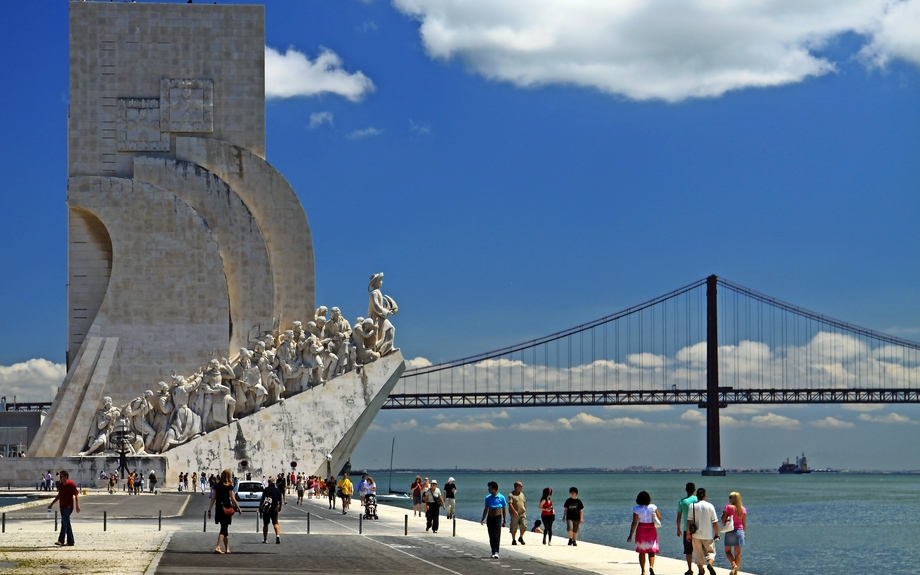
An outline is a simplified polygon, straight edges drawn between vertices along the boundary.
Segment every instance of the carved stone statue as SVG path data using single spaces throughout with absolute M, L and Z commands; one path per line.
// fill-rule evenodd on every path
M 195 413 L 189 406 L 190 395 L 200 386 L 201 378 L 193 377 L 191 381 L 187 381 L 183 376 L 173 376 L 173 386 L 171 390 L 175 409 L 167 432 L 163 451 L 186 442 L 202 433 L 202 424 L 200 415 Z
M 137 439 L 132 447 L 136 454 L 161 453 L 263 408 L 282 401 L 285 391 L 296 393 L 328 381 L 396 350 L 394 346 L 395 329 L 389 319 L 399 311 L 395 301 L 382 293 L 383 273 L 372 275 L 368 287 L 370 296 L 368 318 L 358 318 L 353 327 L 342 315 L 338 307 L 319 306 L 310 322 L 293 321 L 293 329 L 285 331 L 277 340 L 270 332 L 256 338 L 258 326 L 250 336 L 254 342 L 254 349 L 240 348 L 238 358 L 232 363 L 225 358 L 221 361 L 214 359 L 189 378 L 172 374 L 172 386 L 158 381 L 156 392 L 148 390 L 120 409 L 113 407 L 111 398 L 104 398 L 104 404 L 95 415 L 92 429 L 87 438 L 87 449 L 79 455 L 87 455 L 106 448 L 118 420 L 135 431 Z
M 369 281 L 368 290 L 370 294 L 368 318 L 373 320 L 376 327 L 376 344 L 368 347 L 378 352 L 382 356 L 397 350 L 394 346 L 395 328 L 388 318 L 398 313 L 398 307 L 392 298 L 383 294 L 380 289 L 383 284 L 384 273 L 373 274 Z
M 222 384 L 224 376 L 221 370 L 220 361 L 213 359 L 208 363 L 208 368 L 202 376 L 199 392 L 200 412 L 202 419 L 203 430 L 207 432 L 237 420 L 234 416 L 236 401 L 232 396 L 230 387 Z
M 163 451 L 173 407 L 168 383 L 162 381 L 157 383 L 157 393 L 152 403 L 152 408 L 148 415 L 148 419 L 156 433 L 152 444 L 148 449 L 155 453 Z
M 151 390 L 146 390 L 143 395 L 134 399 L 122 408 L 122 414 L 129 422 L 131 427 L 137 435 L 138 441 L 134 448 L 135 454 L 139 455 L 152 450 L 154 440 L 156 435 L 156 431 L 148 421 L 147 416 L 153 408 L 154 395 Z
M 244 406 L 241 411 L 240 406 L 241 397 L 237 395 L 237 415 L 251 413 L 263 407 L 268 392 L 262 384 L 261 370 L 251 362 L 255 353 L 245 348 L 241 348 L 239 362 L 233 369 L 235 387 L 242 390 L 242 401 Z
M 370 363 L 380 358 L 380 354 L 373 349 L 376 344 L 376 327 L 373 319 L 369 318 L 366 319 L 358 318 L 352 333 L 352 337 L 356 350 L 357 363 L 362 364 Z
M 305 371 L 298 348 L 298 341 L 295 337 L 293 330 L 287 330 L 284 334 L 284 340 L 277 350 L 277 356 L 279 364 L 279 369 L 285 388 L 289 391 L 297 392 L 301 390 L 301 382 Z
M 329 377 L 333 377 L 347 372 L 354 368 L 355 358 L 354 346 L 351 341 L 352 328 L 348 321 L 342 316 L 339 307 L 333 307 L 331 310 L 331 316 L 329 320 L 326 324 L 327 331 L 331 338 L 334 345 L 334 352 L 338 359 L 338 362 L 335 369 Z
M 263 385 L 266 389 L 268 394 L 267 405 L 271 405 L 280 401 L 285 389 L 282 381 L 275 368 L 275 358 L 274 354 L 271 350 L 267 350 L 264 342 L 257 342 L 255 348 L 253 355 L 253 360 L 259 369 Z
M 100 449 L 105 449 L 108 443 L 108 439 L 114 429 L 115 425 L 121 414 L 121 411 L 113 406 L 111 397 L 103 397 L 103 406 L 99 409 L 94 417 L 93 424 L 87 438 L 87 448 L 82 452 L 78 453 L 79 457 L 91 454 Z

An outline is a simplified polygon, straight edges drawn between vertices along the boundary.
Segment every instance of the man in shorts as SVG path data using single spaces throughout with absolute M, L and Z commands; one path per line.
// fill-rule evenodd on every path
M 708 569 L 710 575 L 716 575 L 713 565 L 715 554 L 714 542 L 720 539 L 718 522 L 719 518 L 712 504 L 706 501 L 706 489 L 698 488 L 696 492 L 698 503 L 691 504 L 688 517 L 689 522 L 696 525 L 696 531 L 691 534 L 692 529 L 688 528 L 688 532 L 685 538 L 692 538 L 693 555 L 699 571 L 699 575 L 705 575 L 704 563 Z
M 276 544 L 280 544 L 280 527 L 278 517 L 280 511 L 283 504 L 283 496 L 281 491 L 275 484 L 274 478 L 270 477 L 267 479 L 268 485 L 263 491 L 259 508 L 262 515 L 263 523 L 263 544 L 267 542 L 268 525 L 272 522 L 276 536 Z
M 578 489 L 574 486 L 570 488 L 570 497 L 565 501 L 564 505 L 566 522 L 569 541 L 567 545 L 577 546 L 577 537 L 580 526 L 583 522 L 583 512 L 584 506 L 578 497 Z
M 514 483 L 513 490 L 507 497 L 509 504 L 511 541 L 512 545 L 520 544 L 525 545 L 523 535 L 528 529 L 526 514 L 526 498 L 523 493 L 523 483 L 519 481 Z M 518 537 L 515 541 L 515 535 L 518 531 Z
M 354 489 L 353 485 L 349 478 L 348 473 L 343 473 L 343 478 L 337 483 L 337 490 L 341 499 L 342 505 L 342 514 L 346 515 Z
M 692 541 L 688 536 L 687 520 L 689 512 L 690 506 L 697 503 L 698 500 L 695 494 L 696 488 L 694 482 L 688 482 L 685 487 L 687 496 L 679 501 L 679 506 L 677 516 L 677 535 L 682 538 L 684 552 L 688 568 L 685 575 L 693 575 L 692 568 L 693 561 L 692 560 L 693 548 Z

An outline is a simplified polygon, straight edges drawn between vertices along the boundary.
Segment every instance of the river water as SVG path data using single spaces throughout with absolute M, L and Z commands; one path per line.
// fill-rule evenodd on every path
M 708 499 L 721 512 L 731 491 L 740 491 L 748 516 L 742 570 L 762 575 L 868 572 L 889 575 L 914 575 L 920 571 L 920 475 L 886 475 L 815 473 L 809 475 L 735 474 L 724 477 L 707 477 L 686 473 L 505 473 L 422 472 L 393 474 L 393 490 L 407 491 L 416 473 L 438 479 L 441 488 L 451 474 L 458 484 L 457 517 L 476 521 L 480 520 L 488 480 L 495 480 L 506 495 L 516 480 L 522 481 L 530 510 L 527 517 L 532 526 L 543 487 L 553 487 L 556 510 L 561 508 L 571 486 L 577 486 L 585 508 L 585 522 L 579 535 L 582 540 L 628 549 L 635 549 L 626 541 L 636 496 L 642 489 L 650 493 L 664 520 L 658 536 L 662 555 L 680 559 L 683 550 L 676 534 L 676 508 L 688 480 L 707 489 Z M 381 494 L 387 491 L 388 471 L 378 471 L 374 476 Z M 716 567 L 729 568 L 720 542 Z M 565 545 L 564 523 L 557 521 L 555 532 L 563 531 L 557 544 Z M 539 544 L 539 538 L 531 536 L 533 542 Z

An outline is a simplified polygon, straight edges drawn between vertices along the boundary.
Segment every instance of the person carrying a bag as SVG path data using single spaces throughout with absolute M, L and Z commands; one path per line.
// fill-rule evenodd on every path
M 228 528 L 232 521 L 232 516 L 240 511 L 233 487 L 232 472 L 226 468 L 215 483 L 209 503 L 208 517 L 212 517 L 212 510 L 216 505 L 215 522 L 221 526 L 216 547 L 214 549 L 215 554 L 231 553 L 229 546 L 229 532 Z

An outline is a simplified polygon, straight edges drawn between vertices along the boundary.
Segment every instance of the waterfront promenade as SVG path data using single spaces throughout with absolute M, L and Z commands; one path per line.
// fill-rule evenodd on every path
M 404 574 L 445 573 L 468 575 L 506 571 L 514 575 L 559 575 L 589 572 L 613 575 L 639 575 L 637 553 L 581 541 L 576 548 L 567 546 L 564 532 L 550 547 L 541 545 L 539 535 L 529 533 L 527 546 L 510 546 L 510 535 L 504 531 L 501 560 L 490 559 L 485 527 L 470 521 L 456 520 L 456 537 L 453 523 L 442 518 L 439 534 L 425 533 L 425 519 L 408 515 L 408 535 L 404 535 L 406 510 L 381 504 L 378 509 L 379 521 L 358 521 L 363 511 L 356 500 L 349 514 L 328 510 L 326 500 L 305 500 L 303 506 L 286 505 L 281 514 L 282 544 L 261 544 L 261 531 L 256 532 L 257 516 L 251 510 L 235 518 L 231 529 L 231 555 L 213 555 L 217 526 L 209 520 L 203 533 L 207 498 L 197 493 L 169 493 L 135 496 L 92 493 L 82 499 L 83 513 L 73 515 L 77 545 L 72 548 L 55 547 L 54 521 L 41 501 L 6 509 L 6 532 L 0 535 L 0 574 L 28 575 L 58 571 L 77 573 L 163 575 L 281 573 L 334 573 L 339 574 L 398 573 Z M 656 561 L 657 575 L 682 575 L 686 570 L 686 562 L 660 556 Z M 158 531 L 159 511 L 163 510 L 162 531 Z M 662 535 L 670 534 L 671 527 L 663 527 Z M 717 573 L 726 575 L 729 571 L 719 568 Z

